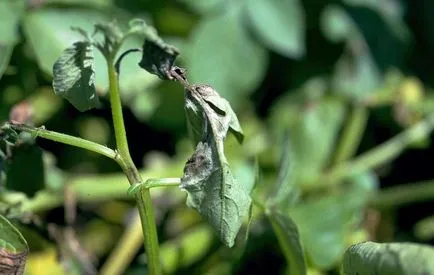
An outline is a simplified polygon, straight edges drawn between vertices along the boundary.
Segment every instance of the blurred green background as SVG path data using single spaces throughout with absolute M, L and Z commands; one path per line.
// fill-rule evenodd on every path
M 142 18 L 154 26 L 166 41 L 178 47 L 181 53 L 177 64 L 187 69 L 187 75 L 191 83 L 208 83 L 229 100 L 236 111 L 246 134 L 245 144 L 238 146 L 232 137 L 227 142 L 226 151 L 237 180 L 250 185 L 255 179 L 255 158 L 259 162 L 260 178 L 256 192 L 258 200 L 274 195 L 272 186 L 277 176 L 284 134 L 288 129 L 292 153 L 290 163 L 294 190 L 288 191 L 282 203 L 299 228 L 309 267 L 309 274 L 338 274 L 339 264 L 346 247 L 358 241 L 410 241 L 434 244 L 434 181 L 432 136 L 434 100 L 432 88 L 434 81 L 434 2 L 429 0 L 335 0 L 177 0 L 131 0 L 127 1 L 91 0 L 0 0 L 0 121 L 9 120 L 13 107 L 32 113 L 32 123 L 56 131 L 78 136 L 113 147 L 115 143 L 108 100 L 106 96 L 107 81 L 105 60 L 96 52 L 96 84 L 102 103 L 100 108 L 81 113 L 63 99 L 54 95 L 51 85 L 53 63 L 65 48 L 81 37 L 69 29 L 75 25 L 92 32 L 94 23 L 116 20 L 123 26 L 132 18 Z M 16 148 L 11 161 L 1 161 L 8 177 L 2 177 L 1 209 L 18 202 L 31 217 L 25 220 L 21 214 L 15 217 L 30 245 L 27 274 L 81 274 L 105 267 L 119 239 L 126 260 L 121 263 L 123 274 L 145 274 L 146 264 L 133 203 L 126 194 L 128 185 L 116 163 L 92 153 L 44 140 L 37 140 L 38 147 Z M 247 242 L 230 249 L 223 247 L 212 231 L 194 211 L 184 206 L 185 193 L 174 188 L 154 190 L 164 269 L 170 274 L 284 274 L 286 264 L 271 226 L 259 211 L 254 216 Z M 184 163 L 192 151 L 187 135 L 183 106 L 183 89 L 175 83 L 164 82 L 139 68 L 140 54 L 131 54 L 123 61 L 120 82 L 128 139 L 133 159 L 147 177 L 181 177 Z M 130 39 L 125 47 L 141 47 L 141 40 Z M 376 147 L 391 139 L 390 147 Z M 54 226 L 57 238 L 47 231 Z M 243 228 L 240 239 L 248 233 Z M 372 152 L 363 160 L 363 153 Z M 56 257 L 56 246 L 61 257 Z

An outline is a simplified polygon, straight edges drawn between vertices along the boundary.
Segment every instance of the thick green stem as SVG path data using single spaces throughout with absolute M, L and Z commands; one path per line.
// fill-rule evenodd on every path
M 133 162 L 129 152 L 128 144 L 126 134 L 123 117 L 121 101 L 119 91 L 118 75 L 115 68 L 114 59 L 110 57 L 107 61 L 108 68 L 110 100 L 114 127 L 117 147 L 118 152 L 122 161 L 120 162 L 121 166 L 131 185 L 139 184 L 143 183 L 141 176 Z M 157 232 L 153 207 L 149 189 L 144 188 L 139 192 L 135 196 L 141 220 L 144 239 L 144 244 L 147 255 L 149 274 L 153 275 L 157 275 L 161 274 L 161 269 L 159 255 L 159 248 Z
M 409 203 L 419 202 L 426 201 L 432 201 L 434 198 L 434 180 L 415 183 L 410 183 L 402 185 L 392 187 L 381 190 L 370 200 L 369 205 L 376 208 L 381 209 L 386 209 L 400 206 Z
M 45 128 L 41 127 L 38 128 L 22 124 L 9 124 L 14 130 L 20 131 L 27 132 L 37 137 L 46 139 L 65 144 L 89 150 L 105 156 L 114 160 L 118 161 L 118 154 L 113 150 L 107 147 L 94 142 L 90 141 L 80 138 L 56 132 L 47 130 Z
M 386 142 L 374 148 L 351 161 L 348 161 L 337 165 L 327 173 L 321 176 L 316 180 L 308 184 L 302 185 L 303 191 L 312 191 L 314 190 L 328 187 L 332 185 L 338 184 L 348 177 L 362 173 L 388 162 L 394 159 L 406 149 L 408 145 L 425 137 L 434 129 L 434 114 L 430 114 L 425 120 L 406 130 L 400 134 Z

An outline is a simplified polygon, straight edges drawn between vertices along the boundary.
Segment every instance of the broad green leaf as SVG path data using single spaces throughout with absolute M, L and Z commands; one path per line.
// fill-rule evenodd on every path
M 0 215 L 0 273 L 6 275 L 23 274 L 26 262 L 28 251 L 28 246 L 26 241 L 21 234 L 4 216 Z
M 55 63 L 53 67 L 53 88 L 56 95 L 60 95 L 64 97 L 80 111 L 85 111 L 99 105 L 99 101 L 95 89 L 95 77 L 93 53 L 93 46 L 88 42 L 75 42 L 72 47 L 66 49 Z
M 283 98 L 273 110 L 271 116 L 271 120 L 275 127 L 276 134 L 280 136 L 285 131 L 289 130 L 289 137 L 291 144 L 292 163 L 297 166 L 293 169 L 293 173 L 291 179 L 295 178 L 297 185 L 301 185 L 314 179 L 326 166 L 334 149 L 334 145 L 336 141 L 344 116 L 345 110 L 344 103 L 338 99 L 330 98 L 323 98 L 319 100 L 302 100 L 296 103 L 294 97 Z
M 235 239 L 244 219 L 248 213 L 251 200 L 248 192 L 243 185 L 237 182 L 233 176 L 228 163 L 224 154 L 224 140 L 235 118 L 228 112 L 231 108 L 228 102 L 217 94 L 215 90 L 209 86 L 203 85 L 194 85 L 186 88 L 185 93 L 185 107 L 189 129 L 196 147 L 195 151 L 186 164 L 180 187 L 188 193 L 187 205 L 197 210 L 213 227 L 217 232 L 220 238 L 227 246 L 232 247 Z
M 346 247 L 345 239 L 354 229 L 360 222 L 363 208 L 369 197 L 377 185 L 376 178 L 371 174 L 362 174 L 350 180 L 344 189 L 338 192 L 310 200 L 299 204 L 289 211 L 290 215 L 294 220 L 300 230 L 300 234 L 304 248 L 313 265 L 318 268 L 325 269 L 329 268 L 336 264 L 342 257 Z
M 267 58 L 266 51 L 251 39 L 243 23 L 241 8 L 238 3 L 231 3 L 225 11 L 216 15 L 213 14 L 204 18 L 193 32 L 190 38 L 190 44 L 185 54 L 186 67 L 189 78 L 194 83 L 208 83 L 233 104 L 237 105 L 239 100 L 242 95 L 250 92 L 261 82 L 267 67 Z
M 7 175 L 6 182 L 6 186 L 8 189 L 25 193 L 29 197 L 33 197 L 36 193 L 38 191 L 43 189 L 45 184 L 45 175 L 42 151 L 39 147 L 34 144 L 22 144 L 13 148 L 11 161 L 7 163 L 6 170 Z
M 21 0 L 1 0 L 0 3 L 0 46 L 9 45 L 13 45 L 17 43 L 19 38 L 18 31 L 18 24 L 21 19 L 21 17 L 24 13 L 25 5 L 25 1 Z
M 294 221 L 288 215 L 284 215 L 276 212 L 269 215 L 270 222 L 277 237 L 281 248 L 288 264 L 289 272 L 288 274 L 294 274 L 301 275 L 306 274 L 306 263 L 304 257 L 304 253 L 300 239 L 299 233 L 296 225 Z
M 331 41 L 336 43 L 340 42 L 345 41 L 354 35 L 358 31 L 357 27 L 354 22 L 346 11 L 342 7 L 332 4 L 326 6 L 321 15 L 321 19 L 320 26 L 325 36 Z
M 354 245 L 348 248 L 345 254 L 343 265 L 343 274 L 348 275 L 368 275 L 372 274 L 391 275 L 417 275 L 415 274 L 425 275 L 434 274 L 434 248 L 430 246 L 412 243 L 384 243 L 366 242 Z
M 380 85 L 382 78 L 380 71 L 368 49 L 365 49 L 360 52 L 355 54 L 350 50 L 350 45 L 336 63 L 333 75 L 332 84 L 332 88 L 334 92 L 344 95 L 354 100 L 362 100 L 373 93 Z M 358 42 L 362 43 L 364 42 L 360 41 Z
M 254 30 L 260 38 L 268 47 L 285 56 L 299 59 L 305 55 L 305 17 L 303 8 L 299 0 L 247 0 L 247 9 L 250 21 Z
M 142 34 L 146 37 L 142 49 L 142 58 L 140 62 L 139 61 L 139 66 L 151 73 L 156 75 L 162 79 L 171 79 L 169 73 L 177 56 L 179 55 L 178 49 L 173 46 L 166 43 L 159 37 L 155 29 L 149 26 L 142 20 L 133 20 L 130 22 L 131 30 L 129 31 Z
M 55 62 L 64 50 L 76 42 L 83 40 L 83 37 L 78 32 L 71 30 L 71 27 L 79 27 L 89 33 L 94 32 L 94 24 L 112 22 L 116 18 L 122 29 L 128 29 L 127 19 L 123 18 L 122 14 L 108 12 L 104 13 L 95 9 L 75 8 L 64 9 L 51 7 L 45 7 L 30 11 L 23 21 L 23 29 L 31 47 L 35 52 L 38 63 L 42 70 L 48 75 L 52 75 L 52 69 Z M 140 57 L 139 53 L 135 54 L 133 53 L 124 59 L 121 68 L 121 74 L 120 88 L 122 95 L 122 100 L 128 103 L 134 101 L 138 94 L 147 92 L 149 87 L 153 86 L 159 81 L 158 78 L 140 69 L 137 64 Z M 108 87 L 107 68 L 106 62 L 101 53 L 96 50 L 94 54 L 95 66 L 95 84 L 98 94 L 105 94 Z M 142 39 L 135 37 L 131 37 L 125 41 L 124 45 L 121 47 L 120 52 L 133 48 L 139 48 L 142 44 Z
M 10 45 L 0 45 L 0 80 L 9 63 L 10 58 L 14 47 Z

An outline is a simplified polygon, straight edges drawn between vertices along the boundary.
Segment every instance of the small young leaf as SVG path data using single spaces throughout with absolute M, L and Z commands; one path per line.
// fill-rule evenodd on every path
M 248 213 L 251 202 L 250 196 L 243 186 L 236 181 L 233 176 L 224 154 L 224 140 L 230 128 L 231 123 L 234 119 L 230 112 L 233 112 L 228 102 L 219 96 L 217 92 L 208 85 L 195 85 L 185 89 L 185 107 L 189 128 L 193 140 L 197 145 L 194 153 L 186 164 L 180 187 L 188 193 L 187 205 L 196 209 L 214 228 L 218 233 L 220 238 L 227 246 L 232 247 L 237 234 L 243 222 L 244 218 Z M 239 124 L 236 130 L 238 134 L 242 134 Z
M 348 275 L 364 275 L 372 274 L 393 275 L 434 274 L 434 250 L 431 246 L 409 243 L 382 243 L 367 242 L 354 245 L 347 249 L 345 253 L 343 267 L 343 274 Z
M 93 52 L 93 46 L 88 42 L 75 42 L 72 47 L 66 49 L 55 63 L 53 67 L 53 73 L 54 77 L 53 82 L 53 88 L 55 93 L 64 97 L 76 108 L 81 111 L 85 111 L 99 105 L 99 101 L 96 94 L 94 80 L 95 78 Z
M 281 248 L 287 261 L 289 270 L 289 274 L 296 274 L 301 275 L 306 274 L 306 265 L 304 257 L 304 254 L 298 230 L 296 225 L 294 221 L 288 215 L 284 215 L 276 212 L 277 213 L 272 213 L 269 217 L 270 221 L 278 239 Z
M 102 43 L 98 42 L 97 41 L 96 45 L 101 51 L 105 56 L 109 56 L 120 44 L 124 36 L 123 32 L 122 31 L 118 25 L 116 21 L 111 21 L 113 22 L 95 24 L 95 29 L 94 34 L 100 33 L 103 35 L 104 39 Z
M 0 215 L 0 274 L 10 275 L 17 274 L 23 274 L 26 262 L 28 251 L 28 246 L 26 241 L 21 234 L 4 216 Z
M 131 21 L 130 22 L 130 32 L 141 34 L 145 36 L 145 40 L 143 45 L 142 54 L 142 58 L 138 65 L 150 73 L 154 74 L 163 79 L 172 79 L 169 76 L 169 72 L 172 67 L 175 60 L 179 53 L 178 49 L 171 45 L 165 43 L 158 35 L 156 30 L 152 27 L 146 24 L 144 20 L 136 19 Z

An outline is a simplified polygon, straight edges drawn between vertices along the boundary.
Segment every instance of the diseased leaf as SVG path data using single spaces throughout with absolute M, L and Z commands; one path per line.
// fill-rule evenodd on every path
M 75 42 L 72 47 L 66 49 L 55 63 L 53 67 L 53 88 L 56 95 L 60 95 L 64 97 L 80 111 L 85 111 L 99 105 L 99 101 L 95 89 L 95 78 L 93 52 L 92 53 L 93 47 L 89 42 Z
M 343 267 L 343 271 L 345 275 L 368 275 L 372 274 L 391 275 L 427 275 L 434 274 L 434 250 L 431 246 L 411 243 L 385 243 L 366 242 L 352 245 L 345 253 Z
M 305 53 L 305 27 L 304 10 L 299 0 L 247 0 L 247 10 L 249 18 L 254 30 L 265 44 L 272 49 L 285 56 L 295 58 L 301 58 Z
M 301 275 L 306 274 L 306 263 L 304 257 L 304 252 L 302 247 L 298 230 L 296 225 L 289 215 L 285 215 L 275 212 L 277 213 L 272 213 L 269 217 L 271 223 L 274 231 L 277 237 L 281 248 L 288 264 L 289 274 L 294 274 Z
M 179 53 L 177 48 L 164 42 L 158 35 L 156 30 L 152 27 L 147 25 L 143 20 L 136 19 L 131 21 L 130 22 L 130 32 L 138 33 L 145 36 L 145 40 L 143 45 L 142 54 L 142 58 L 140 62 L 139 61 L 139 66 L 146 70 L 150 73 L 154 74 L 163 79 L 172 79 L 169 76 L 169 72 L 172 67 L 175 60 Z
M 0 274 L 10 275 L 19 274 L 23 274 L 26 262 L 28 251 L 28 246 L 26 241 L 21 234 L 4 216 L 0 215 Z
M 188 193 L 187 205 L 197 210 L 213 227 L 218 233 L 220 238 L 227 246 L 232 247 L 237 234 L 243 222 L 244 218 L 248 213 L 251 202 L 250 196 L 244 186 L 236 181 L 233 176 L 228 163 L 224 154 L 224 140 L 236 116 L 230 113 L 232 109 L 227 101 L 218 95 L 214 89 L 206 85 L 196 85 L 185 88 L 185 107 L 189 129 L 196 147 L 195 152 L 186 163 L 180 187 Z M 242 134 L 239 124 L 234 127 L 238 134 Z

